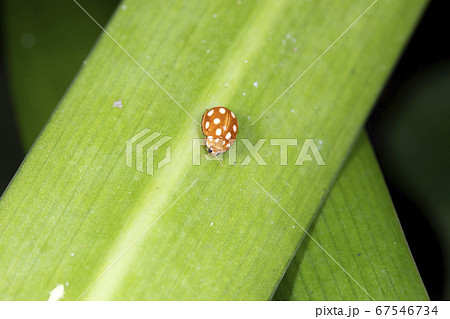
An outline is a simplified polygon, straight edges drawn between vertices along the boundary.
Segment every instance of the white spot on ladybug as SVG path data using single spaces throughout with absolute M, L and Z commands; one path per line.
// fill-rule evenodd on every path
M 211 110 L 206 114 L 209 116 L 211 116 L 214 112 L 213 108 L 212 110 Z
M 236 132 L 237 130 L 237 126 L 235 125 L 233 125 L 233 131 Z
M 205 124 L 205 128 L 208 129 L 210 125 L 209 121 L 208 120 Z
M 223 140 L 222 143 L 222 145 L 225 145 L 225 140 Z
M 225 114 L 226 110 L 224 108 L 220 108 L 219 111 L 221 114 Z
M 219 136 L 221 135 L 222 131 L 220 128 L 216 130 L 216 135 Z
M 220 123 L 220 119 L 219 118 L 215 118 L 213 122 L 215 123 L 213 124 L 219 124 Z
M 218 138 L 214 141 L 217 143 L 218 143 L 220 139 Z
M 225 146 L 228 148 L 230 148 L 230 143 L 229 143 Z
M 226 139 L 230 139 L 231 135 L 231 134 L 232 133 L 228 132 L 225 137 Z
M 208 136 L 208 140 L 212 141 L 213 139 L 213 137 L 212 136 Z
M 235 117 L 235 116 L 233 112 L 231 110 L 231 114 L 234 119 Z

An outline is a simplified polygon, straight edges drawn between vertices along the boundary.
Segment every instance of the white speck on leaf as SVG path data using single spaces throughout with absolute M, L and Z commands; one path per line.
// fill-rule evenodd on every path
M 319 140 L 319 144 L 323 144 L 323 141 L 321 140 Z
M 228 83 L 223 84 L 226 86 L 224 87 L 228 87 Z
M 211 222 L 210 226 L 213 226 L 213 222 Z
M 127 6 L 126 5 L 122 5 L 121 9 L 122 7 L 122 10 L 126 10 L 127 8 Z
M 64 296 L 64 285 L 60 284 L 58 284 L 53 290 L 49 292 L 49 296 L 50 294 L 48 301 L 57 301 L 63 298 Z
M 69 286 L 69 282 L 65 282 L 65 285 L 66 287 Z
M 256 89 L 258 86 L 258 82 L 255 81 L 253 84 L 253 85 Z
M 74 256 L 74 253 L 71 253 L 71 256 Z
M 246 61 L 245 59 L 244 63 L 248 63 L 247 59 Z
M 119 100 L 114 102 L 112 107 L 121 108 L 122 108 L 123 104 L 122 106 L 122 102 L 123 101 Z
M 249 115 L 247 116 L 248 120 L 250 120 L 250 116 Z
M 296 39 L 293 37 L 292 37 L 290 33 L 287 33 L 286 36 L 286 38 L 291 40 L 292 42 L 296 42 Z
M 217 14 L 213 14 L 213 18 L 217 18 Z
M 247 93 L 243 92 L 243 96 L 247 95 L 245 94 Z
M 294 113 L 296 111 L 293 109 L 291 109 L 291 113 Z
M 208 50 L 207 48 L 206 53 L 209 54 L 210 52 L 209 48 Z

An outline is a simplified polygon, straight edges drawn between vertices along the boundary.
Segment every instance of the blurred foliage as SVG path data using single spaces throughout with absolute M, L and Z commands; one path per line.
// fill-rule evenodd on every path
M 9 76 L 11 94 L 22 143 L 25 151 L 29 149 L 42 129 L 65 92 L 101 32 L 97 25 L 93 24 L 72 0 L 57 1 L 47 0 L 28 1 L 24 0 L 6 0 L 1 3 L 3 37 Z M 115 0 L 80 1 L 103 25 L 108 20 L 119 1 Z
M 380 146 L 387 173 L 391 178 L 409 197 L 414 199 L 425 213 L 437 232 L 444 250 L 446 277 L 444 287 L 444 299 L 450 299 L 450 173 L 449 167 L 450 160 L 450 62 L 443 62 L 418 72 L 399 93 L 395 100 L 390 103 L 389 108 L 393 110 L 383 119 L 382 129 L 380 130 L 381 138 L 384 142 Z

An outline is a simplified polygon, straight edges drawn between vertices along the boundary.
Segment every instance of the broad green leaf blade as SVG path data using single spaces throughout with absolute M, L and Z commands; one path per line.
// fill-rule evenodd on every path
M 351 154 L 318 215 L 309 229 L 309 234 L 361 285 L 370 293 L 382 300 L 428 300 L 428 296 L 411 255 L 381 173 L 367 137 L 362 133 Z M 307 235 L 289 267 L 274 296 L 274 300 L 370 300 L 361 288 L 345 274 L 339 266 Z
M 168 3 L 127 0 L 108 25 L 108 32 L 199 122 L 206 106 L 226 105 L 234 111 L 239 121 L 239 138 L 247 138 L 255 145 L 259 139 L 285 138 L 298 139 L 298 145 L 290 147 L 287 166 L 280 165 L 279 149 L 266 142 L 259 151 L 267 165 L 259 166 L 254 159 L 244 166 L 248 153 L 241 139 L 236 142 L 237 165 L 229 165 L 227 153 L 222 169 L 217 162 L 203 160 L 200 166 L 192 165 L 192 139 L 202 137 L 200 128 L 106 34 L 102 37 L 0 202 L 2 240 L 0 244 L 1 295 L 3 299 L 48 299 L 48 293 L 58 285 L 67 283 L 64 299 L 196 299 L 269 299 L 293 256 L 303 234 L 293 222 L 254 181 L 258 183 L 303 226 L 309 224 L 343 162 L 374 100 L 423 8 L 425 1 L 403 1 L 379 2 L 314 65 L 308 73 L 253 126 L 252 122 L 371 5 L 371 1 L 321 2 L 288 1 L 231 3 L 194 1 Z M 126 143 L 146 128 L 170 137 L 171 161 L 151 176 L 126 166 Z M 306 138 L 314 138 L 327 165 L 321 167 L 313 160 L 298 166 L 294 165 Z M 155 164 L 164 159 L 165 151 L 155 153 Z M 122 100 L 123 108 L 112 107 L 117 100 Z

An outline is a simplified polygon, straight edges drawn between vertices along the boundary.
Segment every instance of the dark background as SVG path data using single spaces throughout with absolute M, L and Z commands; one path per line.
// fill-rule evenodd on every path
M 450 244 L 446 234 L 450 232 L 445 226 L 448 222 L 448 196 L 450 199 L 450 178 L 447 166 L 450 150 L 449 141 L 450 133 L 446 135 L 450 126 L 450 118 L 449 114 L 450 100 L 446 84 L 450 78 L 448 35 L 450 24 L 445 1 L 433 0 L 430 4 L 378 100 L 366 125 L 371 140 L 382 169 L 406 237 L 425 285 L 432 300 L 440 300 L 449 298 L 449 287 L 444 284 L 449 266 L 448 248 Z M 2 23 L 0 47 L 0 95 L 1 99 L 0 116 L 0 195 L 17 170 L 25 155 L 25 151 L 21 145 L 12 106 L 12 96 L 10 88 L 10 73 L 8 67 L 8 42 L 5 30 L 6 26 Z M 94 35 L 86 40 L 86 46 L 80 49 L 81 62 L 92 47 L 100 31 L 85 18 L 82 22 L 90 27 Z M 416 116 L 419 120 L 412 118 L 409 122 L 400 120 L 402 111 L 410 106 L 412 100 L 417 109 Z M 98 21 L 104 25 L 116 6 L 118 1 L 110 1 L 104 7 L 102 17 Z M 421 180 L 410 179 L 416 171 L 423 172 Z M 11 11 L 2 5 L 1 16 Z M 71 81 L 62 84 L 67 87 Z M 435 184 L 437 189 L 431 193 Z M 417 159 L 411 161 L 411 156 Z
M 366 125 L 371 141 L 383 172 L 396 209 L 409 245 L 425 285 L 432 300 L 442 300 L 444 291 L 444 276 L 448 275 L 449 264 L 444 265 L 445 258 L 443 253 L 448 254 L 448 249 L 445 245 L 444 234 L 439 234 L 438 225 L 439 221 L 433 220 L 433 214 L 424 199 L 414 190 L 408 186 L 409 179 L 398 172 L 401 166 L 408 163 L 393 163 L 392 156 L 396 155 L 394 150 L 386 146 L 392 134 L 396 133 L 396 118 L 401 115 L 402 108 L 408 108 L 398 100 L 405 100 L 405 95 L 417 93 L 416 86 L 431 77 L 444 76 L 449 79 L 448 65 L 450 54 L 448 42 L 448 32 L 450 28 L 450 19 L 448 19 L 448 5 L 443 1 L 431 1 L 417 28 L 378 100 Z M 436 150 L 438 154 L 422 153 L 422 145 L 411 139 L 403 142 L 412 145 L 417 156 L 422 156 L 422 166 L 438 165 L 437 161 L 448 158 L 449 149 Z M 443 113 L 435 115 L 444 117 L 443 124 L 447 130 L 450 125 L 450 117 L 446 117 L 450 104 L 448 92 L 439 92 L 442 97 L 437 97 L 437 102 L 429 100 L 430 105 L 420 105 L 425 112 L 437 111 L 429 106 L 433 103 L 439 104 L 445 109 Z M 436 136 L 432 137 L 443 141 L 435 144 L 448 146 L 450 135 L 438 136 L 438 132 L 434 132 Z M 446 178 L 448 188 L 448 168 L 444 168 L 447 172 L 440 172 L 441 176 L 430 176 L 430 178 Z M 427 124 L 431 127 L 417 128 L 429 132 L 434 130 L 432 122 Z M 450 197 L 450 189 L 447 188 L 445 193 Z M 440 38 L 445 32 L 447 37 Z M 450 231 L 443 228 L 442 232 Z M 444 162 L 445 167 L 450 162 Z M 399 161 L 408 159 L 396 159 Z M 449 217 L 447 210 L 447 222 Z

